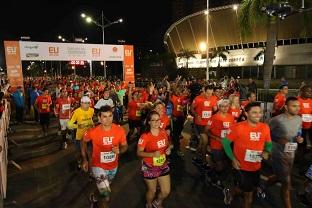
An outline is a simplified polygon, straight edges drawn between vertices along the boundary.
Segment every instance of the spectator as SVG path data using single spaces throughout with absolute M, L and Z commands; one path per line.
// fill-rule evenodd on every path
M 249 78 L 249 82 L 247 86 L 248 88 L 248 92 L 252 92 L 257 93 L 257 86 L 255 82 L 252 78 Z
M 16 122 L 21 123 L 23 122 L 23 117 L 25 104 L 24 97 L 21 86 L 19 86 L 16 91 L 12 94 L 12 98 L 15 105 L 16 113 Z
M 288 86 L 288 82 L 285 77 L 282 77 L 281 80 L 281 85 L 280 83 L 281 86 L 285 85 Z

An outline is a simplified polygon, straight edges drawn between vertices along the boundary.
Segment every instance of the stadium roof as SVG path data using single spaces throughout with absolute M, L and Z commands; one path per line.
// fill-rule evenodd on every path
M 252 34 L 248 37 L 241 37 L 238 15 L 238 11 L 233 9 L 233 5 L 229 5 L 226 6 L 209 9 L 209 48 L 222 47 L 232 45 L 241 45 L 243 44 L 265 42 L 267 33 L 266 25 L 262 24 L 256 24 L 252 29 Z M 204 10 L 185 17 L 172 24 L 164 36 L 164 43 L 168 46 L 170 51 L 178 53 L 183 49 L 187 49 L 191 51 L 196 51 L 200 52 L 200 43 L 206 42 L 206 22 L 207 14 L 205 14 L 206 10 Z M 302 14 L 298 13 L 297 14 L 290 16 L 283 20 L 279 20 L 277 24 L 278 26 L 278 40 L 297 38 L 306 37 L 312 34 L 306 34 L 304 28 L 304 23 Z

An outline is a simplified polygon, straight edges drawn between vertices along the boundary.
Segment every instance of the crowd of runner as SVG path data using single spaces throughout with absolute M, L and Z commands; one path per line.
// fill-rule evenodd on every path
M 23 112 L 26 108 L 31 118 L 42 125 L 43 136 L 48 136 L 51 113 L 59 119 L 63 150 L 68 147 L 70 136 L 74 130 L 74 143 L 77 150 L 77 161 L 79 168 L 90 173 L 95 180 L 99 193 L 97 199 L 100 207 L 108 207 L 111 190 L 110 186 L 117 172 L 119 156 L 128 150 L 128 143 L 137 142 L 137 156 L 142 159 L 141 174 L 147 186 L 146 197 L 146 208 L 160 208 L 170 193 L 170 159 L 175 156 L 183 159 L 184 153 L 181 149 L 182 132 L 187 121 L 192 122 L 193 132 L 187 148 L 196 153 L 192 161 L 201 173 L 207 176 L 212 185 L 219 187 L 223 191 L 225 204 L 230 205 L 233 199 L 239 195 L 243 197 L 242 207 L 248 208 L 252 206 L 253 198 L 264 194 L 266 189 L 277 182 L 281 183 L 281 197 L 285 208 L 292 207 L 290 194 L 292 167 L 296 165 L 305 180 L 297 194 L 306 203 L 310 203 L 306 191 L 312 179 L 312 166 L 307 165 L 306 156 L 311 151 L 312 130 L 312 88 L 308 85 L 302 86 L 296 97 L 288 97 L 288 86 L 283 83 L 273 101 L 273 119 L 263 122 L 263 107 L 257 100 L 256 87 L 252 79 L 246 89 L 242 91 L 238 80 L 233 79 L 216 82 L 193 79 L 189 80 L 178 78 L 170 83 L 167 77 L 158 83 L 149 82 L 144 84 L 124 83 L 120 80 L 108 81 L 77 77 L 64 77 L 60 78 L 38 78 L 26 79 L 25 84 L 12 92 L 12 100 L 15 105 L 16 121 L 23 122 Z M 272 165 L 274 175 L 269 176 L 267 181 L 260 183 L 260 173 L 263 163 Z M 224 183 L 229 180 L 229 175 L 234 176 L 231 185 Z M 123 127 L 127 122 L 129 126 L 128 134 Z

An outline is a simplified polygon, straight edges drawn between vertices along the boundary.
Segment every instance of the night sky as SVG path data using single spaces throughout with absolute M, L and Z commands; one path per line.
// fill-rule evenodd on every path
M 101 28 L 93 24 L 86 23 L 79 15 L 83 12 L 100 21 L 101 10 L 103 10 L 105 16 L 108 20 L 113 21 L 123 17 L 124 23 L 110 26 L 105 31 L 105 43 L 117 44 L 117 40 L 125 40 L 127 44 L 131 44 L 159 51 L 163 49 L 163 35 L 170 25 L 171 21 L 171 0 L 139 0 L 135 1 L 125 0 L 83 0 L 43 1 L 37 1 L 29 0 L 25 1 L 9 0 L 1 3 L 0 22 L 0 66 L 4 67 L 4 61 L 3 40 L 18 40 L 22 36 L 30 36 L 32 41 L 41 41 L 52 42 L 59 41 L 56 36 L 61 35 L 65 37 L 69 40 L 73 40 L 73 37 L 88 37 L 87 43 L 102 43 L 102 33 Z

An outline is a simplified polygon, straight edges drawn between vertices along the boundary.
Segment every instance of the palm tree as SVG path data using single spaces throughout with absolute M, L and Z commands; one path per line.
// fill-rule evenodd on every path
M 188 63 L 190 58 L 196 58 L 194 54 L 196 53 L 192 51 L 191 51 L 188 49 L 181 49 L 180 53 L 178 54 L 179 60 L 184 59 L 186 60 L 186 71 L 188 68 Z
M 240 23 L 241 33 L 243 37 L 250 35 L 252 26 L 257 23 L 266 24 L 267 28 L 267 35 L 266 46 L 264 54 L 263 75 L 264 84 L 264 88 L 268 93 L 269 87 L 270 89 L 271 75 L 272 71 L 275 52 L 275 48 L 277 40 L 277 22 L 279 19 L 275 16 L 270 16 L 263 12 L 262 8 L 275 4 L 280 3 L 280 0 L 242 0 L 239 13 L 239 19 Z M 290 0 L 289 3 L 296 8 L 300 8 L 301 1 Z M 311 6 L 311 1 L 306 1 L 306 6 Z M 304 13 L 305 16 L 312 15 L 307 12 L 308 13 Z M 310 21 L 305 21 L 306 23 Z
M 227 55 L 225 55 L 230 53 L 230 52 L 224 48 L 218 48 L 214 50 L 213 49 L 212 53 L 209 53 L 209 58 L 212 59 L 213 59 L 217 57 L 218 59 L 218 68 L 220 68 L 220 63 L 221 59 L 224 61 L 228 60 L 227 59 Z
M 265 48 L 264 47 L 255 55 L 254 60 L 257 61 L 261 59 L 259 58 L 265 54 Z

